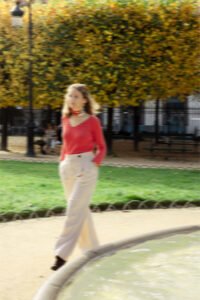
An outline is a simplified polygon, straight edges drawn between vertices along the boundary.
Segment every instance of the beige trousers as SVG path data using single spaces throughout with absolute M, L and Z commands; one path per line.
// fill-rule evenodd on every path
M 67 155 L 65 159 L 59 164 L 59 172 L 64 191 L 65 197 L 68 203 L 67 210 L 67 216 L 63 230 L 55 246 L 55 254 L 65 260 L 70 256 L 77 242 L 78 242 L 83 252 L 96 248 L 99 244 L 96 234 L 89 206 L 92 195 L 95 189 L 98 176 L 98 167 L 92 161 L 94 155 L 91 151 L 86 153 Z

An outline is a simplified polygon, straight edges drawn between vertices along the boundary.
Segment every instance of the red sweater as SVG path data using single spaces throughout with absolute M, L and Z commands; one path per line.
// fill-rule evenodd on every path
M 100 164 L 102 161 L 106 153 L 106 147 L 99 119 L 96 116 L 92 115 L 80 124 L 76 126 L 71 126 L 69 119 L 66 117 L 62 117 L 62 137 L 63 143 L 61 151 L 61 160 L 64 160 L 66 154 L 77 154 L 96 150 L 95 152 L 96 154 L 93 160 L 95 163 Z

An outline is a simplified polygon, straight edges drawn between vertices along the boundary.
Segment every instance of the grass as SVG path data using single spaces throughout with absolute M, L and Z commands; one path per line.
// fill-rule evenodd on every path
M 130 167 L 127 168 L 109 167 L 104 166 L 100 168 L 100 175 L 97 187 L 93 199 L 93 204 L 112 203 L 120 203 L 124 204 L 132 200 L 149 200 L 164 201 L 162 200 L 177 201 L 185 200 L 192 201 L 198 201 L 200 204 L 200 171 L 196 170 L 190 170 L 134 168 Z M 51 209 L 56 207 L 65 208 L 65 203 L 64 196 L 58 173 L 58 165 L 55 163 L 35 163 L 11 161 L 0 161 L 0 213 L 14 212 L 19 213 L 23 211 L 35 211 Z

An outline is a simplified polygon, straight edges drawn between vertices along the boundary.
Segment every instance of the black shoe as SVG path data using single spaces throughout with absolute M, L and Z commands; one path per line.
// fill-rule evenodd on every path
M 61 267 L 67 262 L 58 256 L 56 256 L 56 260 L 54 264 L 54 265 L 50 268 L 55 271 Z

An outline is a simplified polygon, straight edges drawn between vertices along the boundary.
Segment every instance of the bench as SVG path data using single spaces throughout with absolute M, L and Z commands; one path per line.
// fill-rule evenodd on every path
M 61 150 L 61 144 L 57 143 L 54 146 L 54 148 L 50 148 L 48 151 L 46 148 L 45 149 L 46 143 L 43 139 L 39 139 L 34 141 L 34 145 L 39 147 L 40 148 L 36 150 L 39 150 L 40 154 L 47 155 L 45 154 L 54 155 L 59 155 Z
M 151 143 L 150 146 L 145 148 L 145 149 L 150 151 L 151 155 L 159 152 L 164 154 L 166 158 L 173 156 L 173 154 L 182 154 L 199 155 L 200 153 L 200 149 L 199 147 L 200 143 L 200 139 L 199 139 L 192 137 L 185 139 L 181 139 L 181 137 L 172 138 L 170 137 L 165 137 L 155 142 Z

